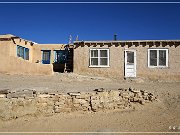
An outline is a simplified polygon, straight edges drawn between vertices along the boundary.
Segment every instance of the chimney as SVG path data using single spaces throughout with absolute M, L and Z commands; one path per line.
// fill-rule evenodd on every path
M 114 34 L 114 41 L 118 40 L 117 39 L 117 34 Z

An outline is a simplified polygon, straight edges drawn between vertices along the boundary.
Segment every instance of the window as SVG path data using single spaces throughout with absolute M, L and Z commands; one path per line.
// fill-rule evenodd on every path
M 168 67 L 168 49 L 148 49 L 148 67 Z
M 17 45 L 17 57 L 20 57 L 26 60 L 29 60 L 29 49 L 21 46 Z
M 21 46 L 17 45 L 17 57 L 20 57 L 20 47 Z
M 42 50 L 42 63 L 45 64 L 50 64 L 51 51 L 49 50 Z
M 25 60 L 29 60 L 29 49 L 27 48 L 25 48 Z
M 109 67 L 109 49 L 90 49 L 90 67 Z
M 127 65 L 134 65 L 134 52 L 130 51 L 126 51 L 127 55 Z

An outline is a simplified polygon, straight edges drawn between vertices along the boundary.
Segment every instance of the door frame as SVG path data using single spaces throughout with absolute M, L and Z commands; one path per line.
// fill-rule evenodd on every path
M 134 72 L 135 72 L 133 77 L 131 78 L 136 78 L 137 77 L 136 74 L 136 70 L 137 66 L 136 68 L 137 64 L 136 54 L 136 50 L 134 49 L 125 49 L 124 52 L 124 76 L 125 78 L 129 78 L 129 76 L 127 76 L 126 72 L 127 58 L 127 51 L 135 52 L 134 53 Z

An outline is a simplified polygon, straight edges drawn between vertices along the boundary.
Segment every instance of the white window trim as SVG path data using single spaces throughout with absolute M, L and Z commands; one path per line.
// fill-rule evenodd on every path
M 169 55 L 169 50 L 167 49 L 159 49 L 153 48 L 155 49 L 148 49 L 148 67 L 151 68 L 166 68 L 170 65 L 168 65 L 169 60 L 169 56 L 168 53 Z M 159 50 L 165 50 L 166 52 L 166 66 L 159 66 Z M 150 50 L 156 50 L 157 52 L 157 66 L 151 66 L 150 63 Z
M 101 48 L 95 49 L 97 48 L 94 48 L 90 49 L 89 54 L 90 58 L 89 56 L 89 67 L 110 67 L 109 62 L 109 58 L 110 60 L 109 55 L 110 57 L 109 53 L 109 49 L 105 48 Z M 91 54 L 91 50 L 99 50 L 98 51 L 98 56 L 100 56 L 100 50 L 107 50 L 107 65 L 100 65 L 100 58 L 103 58 L 101 57 L 95 57 L 93 58 L 98 58 L 98 65 L 91 65 L 91 57 L 92 59 Z

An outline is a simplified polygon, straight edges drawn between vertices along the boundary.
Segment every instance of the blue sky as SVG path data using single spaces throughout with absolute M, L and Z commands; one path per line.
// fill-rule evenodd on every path
M 67 43 L 70 33 L 75 41 L 76 34 L 79 36 L 79 40 L 113 40 L 113 35 L 117 32 L 117 40 L 133 40 L 156 39 L 180 39 L 180 3 L 172 4 L 2 4 L 1 2 L 0 7 L 0 34 L 5 34 L 10 33 L 21 37 L 25 39 L 31 40 L 40 43 Z M 37 0 L 40 1 L 48 1 L 46 0 Z

